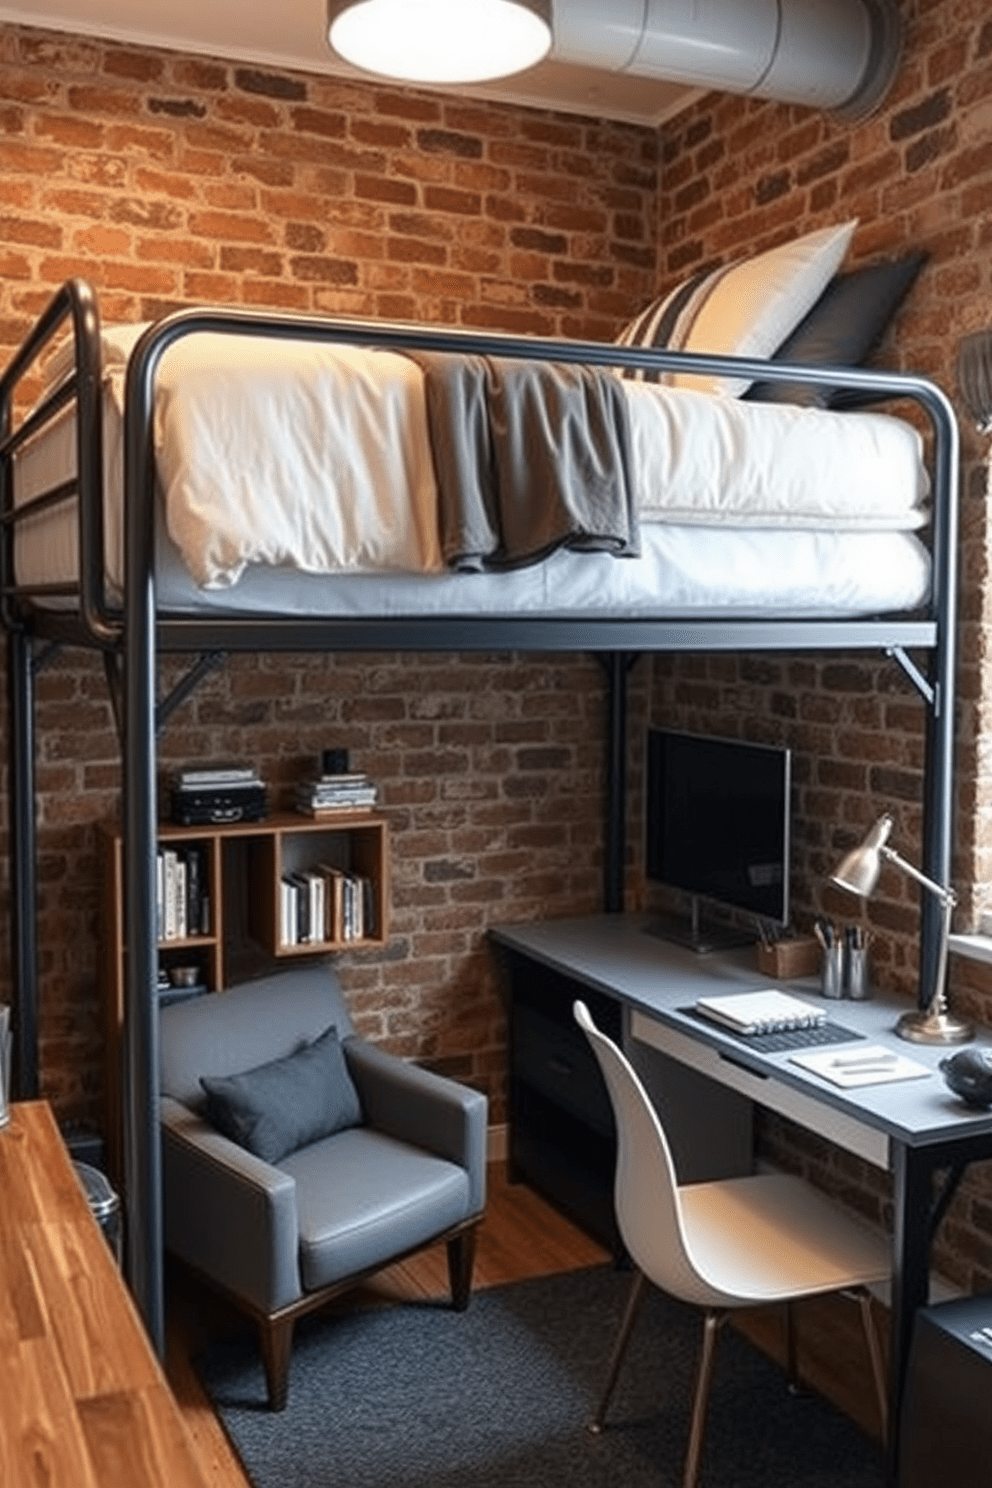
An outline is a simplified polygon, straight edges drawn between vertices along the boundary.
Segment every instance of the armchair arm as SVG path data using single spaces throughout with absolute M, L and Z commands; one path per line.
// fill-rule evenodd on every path
M 357 1037 L 348 1037 L 342 1046 L 369 1125 L 423 1148 L 464 1168 L 470 1176 L 471 1212 L 480 1214 L 485 1205 L 486 1153 L 488 1102 L 483 1094 L 457 1082 L 407 1062 Z
M 298 1260 L 298 1229 L 295 1180 L 224 1137 L 188 1107 L 165 1095 L 160 1100 L 166 1245 L 169 1249 L 239 1299 L 267 1314 L 298 1299 L 302 1292 Z

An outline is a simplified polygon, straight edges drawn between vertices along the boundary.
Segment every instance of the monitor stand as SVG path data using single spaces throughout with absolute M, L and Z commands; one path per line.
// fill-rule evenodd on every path
M 699 898 L 693 894 L 690 898 L 688 913 L 665 913 L 651 920 L 644 927 L 646 932 L 685 947 L 700 955 L 754 944 L 758 934 L 744 926 L 728 921 L 719 921 L 704 918 Z

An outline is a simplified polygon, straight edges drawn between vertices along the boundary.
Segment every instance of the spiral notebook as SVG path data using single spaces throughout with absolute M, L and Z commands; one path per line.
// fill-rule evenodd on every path
M 700 998 L 694 1003 L 695 1012 L 741 1034 L 760 1034 L 816 1027 L 828 1021 L 825 1009 L 802 999 L 774 989 L 752 992 Z

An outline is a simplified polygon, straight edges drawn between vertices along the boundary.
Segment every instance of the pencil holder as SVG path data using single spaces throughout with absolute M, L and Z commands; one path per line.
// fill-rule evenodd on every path
M 787 980 L 816 975 L 820 965 L 820 947 L 814 937 L 796 937 L 767 944 L 758 942 L 756 959 L 757 968 L 762 975 Z
M 844 995 L 844 947 L 840 942 L 824 948 L 821 966 L 821 991 L 824 998 L 839 999 Z
M 870 995 L 868 968 L 868 952 L 866 946 L 845 946 L 844 951 L 843 984 L 843 996 L 853 1000 L 866 1000 Z

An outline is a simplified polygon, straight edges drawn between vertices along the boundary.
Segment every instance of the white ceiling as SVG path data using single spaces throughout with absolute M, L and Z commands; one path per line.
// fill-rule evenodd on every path
M 28 0 L 21 4 L 0 4 L 1 21 L 318 74 L 362 76 L 335 57 L 327 44 L 324 0 L 202 0 L 197 5 L 188 0 Z M 632 77 L 550 61 L 510 78 L 458 91 L 479 96 L 650 125 L 660 123 L 686 105 L 693 93 L 682 84 Z

